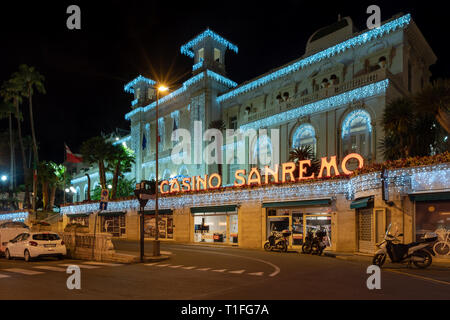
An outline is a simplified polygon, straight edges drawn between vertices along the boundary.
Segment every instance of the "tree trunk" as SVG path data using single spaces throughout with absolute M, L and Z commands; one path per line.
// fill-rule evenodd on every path
M 41 185 L 42 185 L 42 191 L 43 211 L 46 211 L 48 208 L 48 197 L 49 199 L 48 188 L 49 186 L 47 182 L 43 182 Z
M 23 142 L 21 128 L 21 123 L 19 117 L 19 104 L 17 98 L 15 100 L 15 106 L 17 115 L 16 117 L 18 128 L 19 142 L 21 150 L 22 162 L 25 189 L 24 204 L 24 208 L 29 208 L 30 201 L 29 194 L 28 176 L 28 172 L 26 164 L 27 163 L 24 145 Z
M 103 161 L 99 161 L 98 163 L 99 169 L 99 174 L 100 182 L 102 189 L 106 189 L 106 176 L 105 169 Z
M 117 190 L 118 180 L 120 165 L 120 161 L 117 161 L 114 172 L 113 180 L 112 189 L 111 199 L 115 199 L 116 198 Z
M 35 132 L 33 112 L 32 103 L 31 84 L 29 84 L 28 87 L 29 110 L 30 114 L 30 121 L 32 134 L 33 144 L 34 157 L 33 176 L 33 193 L 32 206 L 32 210 L 35 211 L 36 209 L 37 186 L 37 183 L 35 179 L 35 173 L 36 167 L 39 162 Z
M 87 200 L 90 201 L 91 201 L 90 193 L 91 189 L 91 183 L 89 174 L 86 173 L 85 175 L 87 176 L 88 186 Z
M 55 183 L 54 185 L 52 185 L 51 189 L 50 200 L 49 207 L 49 211 L 53 211 L 53 208 L 55 201 L 57 186 Z

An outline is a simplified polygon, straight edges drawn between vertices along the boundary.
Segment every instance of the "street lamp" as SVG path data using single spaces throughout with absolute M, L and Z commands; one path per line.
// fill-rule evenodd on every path
M 170 89 L 164 85 L 160 85 L 155 87 L 156 91 L 156 105 L 155 109 L 156 115 L 156 137 L 157 135 L 156 144 L 156 156 L 155 163 L 156 161 L 155 174 L 155 178 L 156 182 L 155 183 L 156 189 L 155 196 L 155 222 L 156 230 L 155 239 L 153 245 L 153 256 L 160 256 L 159 228 L 158 210 L 159 190 L 158 174 L 159 162 L 159 139 L 160 141 L 159 132 L 159 92 L 166 92 Z
M 1 181 L 3 182 L 7 181 L 8 177 L 6 175 L 2 175 L 1 177 Z

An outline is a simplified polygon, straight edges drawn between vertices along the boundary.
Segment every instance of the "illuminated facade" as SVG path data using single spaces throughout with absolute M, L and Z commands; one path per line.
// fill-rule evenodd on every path
M 234 185 L 236 169 L 244 169 L 248 172 L 255 166 L 264 169 L 259 163 L 259 150 L 262 140 L 271 154 L 278 151 L 280 163 L 288 162 L 289 152 L 294 148 L 310 145 L 317 158 L 336 156 L 339 162 L 350 153 L 362 154 L 366 164 L 379 163 L 384 161 L 379 145 L 384 136 L 381 121 L 386 103 L 395 98 L 417 92 L 428 83 L 431 75 L 428 67 L 436 62 L 436 57 L 410 15 L 396 16 L 382 24 L 380 28 L 355 33 L 351 18 L 345 18 L 312 34 L 306 45 L 305 55 L 296 60 L 256 78 L 239 85 L 226 77 L 225 56 L 227 50 L 237 54 L 239 47 L 208 29 L 181 47 L 181 53 L 193 59 L 192 77 L 159 100 L 159 120 L 155 119 L 155 81 L 140 76 L 124 86 L 124 90 L 132 95 L 131 110 L 124 117 L 130 121 L 131 135 L 114 142 L 124 144 L 135 151 L 136 162 L 129 176 L 139 181 L 155 179 L 156 120 L 159 127 L 159 180 L 187 177 L 211 175 L 220 171 L 223 186 Z M 199 242 L 216 242 L 241 245 L 247 247 L 260 247 L 270 230 L 287 228 L 294 233 L 289 243 L 294 247 L 301 245 L 307 226 L 325 226 L 333 235 L 330 247 L 335 250 L 352 250 L 371 252 L 375 241 L 388 220 L 402 220 L 406 240 L 415 238 L 414 218 L 405 222 L 405 214 L 395 208 L 391 208 L 381 198 L 379 173 L 351 179 L 244 190 L 238 190 L 174 196 L 162 199 L 164 239 Z M 244 141 L 246 156 L 244 165 L 233 163 L 232 155 L 224 147 L 223 158 L 228 163 L 222 166 L 202 164 L 174 164 L 170 155 L 175 144 L 171 138 L 174 131 L 180 128 L 192 130 L 195 121 L 200 121 L 205 131 L 215 120 L 222 120 L 227 129 L 279 129 L 278 137 L 260 135 Z M 127 219 L 115 224 L 129 224 L 119 236 L 138 239 L 136 200 L 112 202 L 109 210 L 127 212 Z M 63 208 L 65 214 L 94 211 L 97 204 L 82 204 Z M 86 177 L 78 176 L 71 183 L 82 190 L 86 189 Z M 149 204 L 148 221 L 148 236 L 155 232 L 154 222 L 151 228 L 151 204 Z M 407 191 L 395 191 L 393 197 L 398 201 L 414 189 Z M 94 186 L 99 177 L 93 174 L 90 181 Z M 408 204 L 399 203 L 399 207 L 414 206 L 414 200 Z M 393 185 L 401 187 L 397 178 Z

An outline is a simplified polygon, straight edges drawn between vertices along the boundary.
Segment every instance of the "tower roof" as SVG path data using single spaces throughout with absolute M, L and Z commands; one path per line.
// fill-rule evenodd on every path
M 188 56 L 192 58 L 194 57 L 194 53 L 191 49 L 197 45 L 197 44 L 203 40 L 208 37 L 221 44 L 225 46 L 226 48 L 238 53 L 238 47 L 227 40 L 208 28 L 193 39 L 191 40 L 187 43 L 182 46 L 181 47 L 181 53 Z
M 149 85 L 155 85 L 156 83 L 154 80 L 146 78 L 140 75 L 139 76 L 124 86 L 124 91 L 130 93 L 134 93 L 134 88 L 138 82 L 144 82 Z

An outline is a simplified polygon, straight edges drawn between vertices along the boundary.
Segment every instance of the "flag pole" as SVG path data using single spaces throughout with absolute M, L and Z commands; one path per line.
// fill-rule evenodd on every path
M 67 166 L 66 164 L 64 165 L 65 167 L 64 174 L 63 191 L 63 200 L 64 206 L 66 203 L 66 176 Z M 65 162 L 66 163 L 67 158 L 66 151 L 66 145 L 64 142 L 64 164 Z

